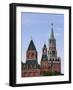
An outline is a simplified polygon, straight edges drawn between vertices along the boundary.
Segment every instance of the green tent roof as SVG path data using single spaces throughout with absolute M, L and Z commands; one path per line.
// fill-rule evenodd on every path
M 27 50 L 35 50 L 36 52 L 36 48 L 34 44 L 33 40 L 31 40 Z

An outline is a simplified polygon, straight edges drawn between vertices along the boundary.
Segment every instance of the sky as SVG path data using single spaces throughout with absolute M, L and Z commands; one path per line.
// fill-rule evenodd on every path
M 51 32 L 51 26 L 52 28 L 51 24 L 53 23 L 54 36 L 55 36 L 56 42 L 57 53 L 60 58 L 61 56 L 61 71 L 64 72 L 63 67 L 64 69 L 64 63 L 63 65 L 64 59 L 64 16 L 63 14 L 59 14 L 45 13 L 38 13 L 26 12 L 22 12 L 21 15 L 21 48 L 22 48 L 21 52 L 22 62 L 24 62 L 25 64 L 26 60 L 26 52 L 28 47 L 31 40 L 32 39 L 35 45 L 36 49 L 38 53 L 38 62 L 39 64 L 41 59 L 42 53 L 42 49 L 44 45 L 45 42 L 46 45 L 48 49 L 49 47 L 49 40 Z

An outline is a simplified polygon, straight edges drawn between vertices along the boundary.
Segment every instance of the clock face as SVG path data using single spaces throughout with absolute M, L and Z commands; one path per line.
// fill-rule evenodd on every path
M 29 52 L 27 56 L 27 58 L 33 60 L 31 59 L 35 59 L 35 57 L 36 57 L 34 52 Z
M 32 58 L 36 55 L 33 53 L 31 53 L 30 56 Z

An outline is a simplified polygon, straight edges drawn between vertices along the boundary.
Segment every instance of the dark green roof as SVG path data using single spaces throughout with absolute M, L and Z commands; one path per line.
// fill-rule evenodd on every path
M 34 44 L 33 40 L 31 40 L 27 50 L 35 50 L 36 52 L 36 48 Z
M 44 44 L 43 48 L 46 48 L 46 44 Z

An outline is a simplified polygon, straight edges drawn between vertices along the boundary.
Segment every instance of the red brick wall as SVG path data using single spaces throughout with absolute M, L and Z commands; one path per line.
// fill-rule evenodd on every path
M 31 69 L 29 70 L 24 70 L 21 74 L 22 77 L 29 77 L 40 76 L 40 69 L 34 69 L 36 70 Z
M 54 63 L 52 67 L 53 71 L 55 71 L 61 73 L 61 64 L 59 63 Z
M 41 61 L 41 72 L 47 72 L 48 70 L 48 61 Z

